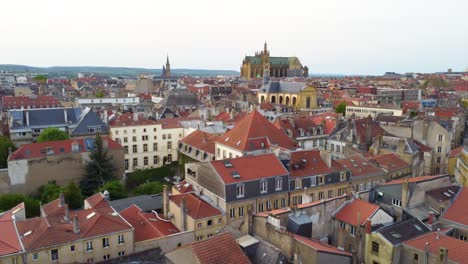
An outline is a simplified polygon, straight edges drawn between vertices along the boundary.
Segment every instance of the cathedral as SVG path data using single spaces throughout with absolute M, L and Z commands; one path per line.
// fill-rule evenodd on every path
M 270 53 L 267 47 L 267 43 L 265 42 L 263 51 L 255 53 L 255 56 L 246 56 L 243 61 L 242 66 L 240 70 L 241 73 L 241 77 L 248 79 L 257 78 L 262 78 L 264 72 L 268 72 L 270 77 L 308 77 L 308 70 L 307 66 L 303 66 L 297 57 L 270 57 Z
M 170 77 L 171 75 L 171 70 L 168 56 L 167 55 L 167 59 L 165 67 L 163 64 L 162 72 L 161 76 L 164 77 Z

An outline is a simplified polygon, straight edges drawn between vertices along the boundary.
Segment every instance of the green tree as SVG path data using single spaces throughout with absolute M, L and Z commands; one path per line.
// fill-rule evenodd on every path
M 112 200 L 126 198 L 128 197 L 128 194 L 125 188 L 124 184 L 117 180 L 111 180 L 113 181 L 109 181 L 102 186 L 99 190 L 100 192 L 104 192 L 106 190 L 109 192 L 111 201 Z
M 45 84 L 47 81 L 47 77 L 43 75 L 38 75 L 34 77 L 33 80 L 41 84 Z
M 104 92 L 100 91 L 99 91 L 95 93 L 95 97 L 98 98 L 103 98 L 104 96 Z
M 83 190 L 83 194 L 87 196 L 91 195 L 94 193 L 107 182 L 115 179 L 114 168 L 112 161 L 107 154 L 107 150 L 105 150 L 103 146 L 103 142 L 101 136 L 98 134 L 95 139 L 95 145 L 94 149 L 90 152 L 90 161 L 86 163 L 85 171 L 85 175 L 83 179 L 80 184 L 81 189 Z
M 82 207 L 83 203 L 84 197 L 79 188 L 72 180 L 68 185 L 63 188 L 64 196 L 65 194 L 65 199 L 70 209 L 78 209 Z
M 23 202 L 25 203 L 26 215 L 28 217 L 34 217 L 39 215 L 40 213 L 40 202 L 37 200 L 27 196 L 25 196 L 21 194 L 2 194 L 4 195 L 0 195 L 0 212 L 6 211 L 11 209 L 15 206 Z
M 138 186 L 134 189 L 134 194 L 138 195 L 142 195 L 147 194 L 145 195 L 156 194 L 161 193 L 163 190 L 163 186 L 161 183 L 161 182 L 156 181 L 154 182 L 144 183 Z
M 338 104 L 335 109 L 336 113 L 342 113 L 344 117 L 346 113 L 346 105 L 343 101 L 342 103 Z
M 6 168 L 7 166 L 7 161 L 9 153 L 9 149 L 10 147 L 12 151 L 16 151 L 16 148 L 9 138 L 6 136 L 0 136 L 0 168 Z
M 53 181 L 39 187 L 38 191 L 39 193 L 39 197 L 40 201 L 44 204 L 48 203 L 60 197 L 60 193 L 62 190 L 60 186 L 55 183 L 57 182 Z
M 38 142 L 43 142 L 56 141 L 69 139 L 69 135 L 65 132 L 58 130 L 60 129 L 50 127 L 43 130 L 37 139 Z

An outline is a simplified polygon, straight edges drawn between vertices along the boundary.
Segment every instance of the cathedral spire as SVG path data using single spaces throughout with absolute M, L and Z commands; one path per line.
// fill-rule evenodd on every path
M 267 53 L 267 43 L 265 40 L 264 47 L 264 53 Z
M 171 76 L 171 69 L 169 61 L 169 58 L 167 54 L 167 57 L 165 69 L 165 76 L 167 77 Z

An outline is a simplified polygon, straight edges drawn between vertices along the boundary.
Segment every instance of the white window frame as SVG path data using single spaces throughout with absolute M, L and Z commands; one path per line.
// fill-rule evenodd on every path
M 260 193 L 263 194 L 268 192 L 268 181 L 266 180 L 261 180 L 260 183 Z
M 237 198 L 241 198 L 245 197 L 245 184 L 241 183 L 240 183 L 236 185 L 236 196 Z

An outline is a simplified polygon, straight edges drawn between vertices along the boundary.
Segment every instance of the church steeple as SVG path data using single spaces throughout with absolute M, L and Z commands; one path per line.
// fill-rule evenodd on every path
M 168 77 L 171 75 L 170 64 L 168 54 L 167 57 L 165 69 L 165 76 Z
M 267 43 L 265 40 L 264 47 L 264 53 L 266 54 L 268 50 L 267 49 Z

